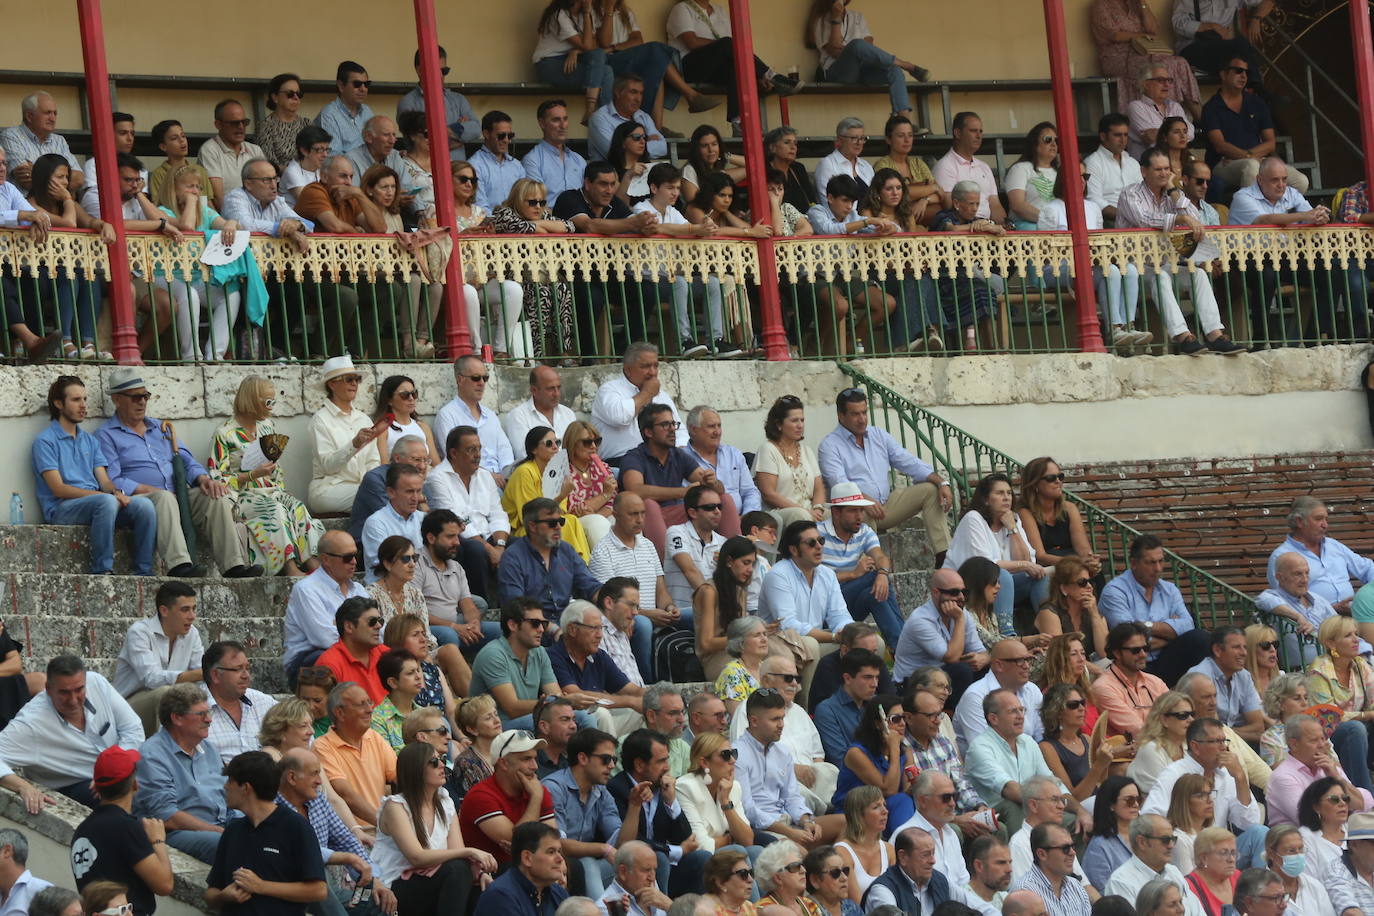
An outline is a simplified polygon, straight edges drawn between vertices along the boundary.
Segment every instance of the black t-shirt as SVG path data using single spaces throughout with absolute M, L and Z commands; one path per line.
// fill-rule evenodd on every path
M 1243 149 L 1249 149 L 1261 144 L 1263 131 L 1275 129 L 1267 102 L 1252 93 L 1243 93 L 1241 110 L 1235 113 L 1227 106 L 1219 92 L 1203 105 L 1198 133 L 1205 137 L 1209 130 L 1220 130 L 1224 140 Z M 1214 166 L 1222 157 L 1209 143 L 1206 158 L 1208 166 Z
M 629 207 L 618 197 L 613 197 L 610 204 L 599 211 L 588 202 L 580 188 L 572 188 L 561 193 L 554 204 L 553 213 L 557 218 L 570 220 L 577 215 L 586 215 L 595 219 L 624 219 L 632 216 Z
M 116 805 L 104 804 L 95 809 L 75 830 L 70 852 L 72 869 L 78 891 L 92 881 L 105 879 L 128 885 L 128 899 L 138 916 L 148 916 L 156 910 L 155 895 L 134 870 L 135 865 L 155 853 L 139 819 Z
M 246 867 L 266 881 L 287 883 L 326 879 L 317 836 L 307 821 L 294 811 L 278 806 L 271 814 L 255 827 L 247 816 L 235 818 L 226 826 L 207 880 L 207 886 L 219 889 L 227 887 L 237 869 Z M 225 904 L 221 916 L 303 916 L 307 906 L 261 895 L 254 895 L 246 904 Z

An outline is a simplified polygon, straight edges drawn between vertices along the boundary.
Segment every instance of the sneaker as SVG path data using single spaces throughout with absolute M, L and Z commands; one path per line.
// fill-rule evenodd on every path
M 1112 329 L 1111 341 L 1113 348 L 1117 350 L 1118 354 L 1124 356 L 1128 356 L 1132 355 L 1135 344 L 1135 333 L 1123 327 L 1116 327 Z
M 1128 328 L 1128 332 L 1135 339 L 1131 342 L 1138 348 L 1142 348 L 1152 343 L 1153 339 L 1153 333 L 1146 331 L 1138 331 L 1132 328 Z
M 680 355 L 684 358 L 694 358 L 707 353 L 708 349 L 706 345 L 699 343 L 692 338 L 688 337 L 683 337 L 681 341 L 681 351 Z
M 1212 352 L 1224 355 L 1233 356 L 1247 351 L 1246 348 L 1230 340 L 1226 333 L 1221 333 L 1216 338 L 1205 341 L 1205 347 Z
M 780 96 L 789 96 L 799 92 L 805 87 L 805 81 L 801 79 L 782 74 L 775 74 L 770 80 L 774 92 Z
M 716 338 L 714 346 L 714 356 L 718 359 L 731 359 L 740 357 L 746 355 L 744 350 L 740 346 L 734 342 L 723 338 Z
M 919 66 L 914 66 L 910 72 L 917 82 L 928 82 L 930 77 L 930 72 L 927 68 Z
M 1174 342 L 1176 352 L 1180 355 L 1188 355 L 1192 356 L 1202 354 L 1206 349 L 1202 343 L 1198 341 L 1195 337 L 1189 336 L 1188 338 Z
M 927 351 L 933 353 L 943 353 L 946 345 L 935 327 L 929 327 L 926 334 L 927 346 Z

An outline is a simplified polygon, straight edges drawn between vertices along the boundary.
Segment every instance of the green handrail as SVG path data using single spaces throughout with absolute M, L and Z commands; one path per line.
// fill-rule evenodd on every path
M 1017 480 L 1025 469 L 1022 463 L 928 410 L 917 405 L 867 374 L 854 363 L 839 361 L 837 367 L 867 393 L 871 422 L 887 431 L 949 479 L 961 503 L 969 500 L 978 479 L 999 470 Z M 1170 567 L 1169 579 L 1181 589 L 1198 626 L 1242 625 L 1259 620 L 1280 634 L 1280 654 L 1283 667 L 1301 668 L 1300 658 L 1287 659 L 1293 649 L 1289 637 L 1298 638 L 1292 621 L 1258 611 L 1250 597 L 1170 550 L 1164 550 Z M 1079 508 L 1092 549 L 1102 557 L 1104 573 L 1110 578 L 1126 569 L 1130 542 L 1143 533 L 1068 491 L 1066 496 Z M 1298 642 L 1313 644 L 1308 636 Z

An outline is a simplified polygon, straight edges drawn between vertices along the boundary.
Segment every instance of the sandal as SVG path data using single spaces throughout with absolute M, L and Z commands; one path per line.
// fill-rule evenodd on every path
M 428 359 L 434 357 L 436 350 L 435 346 L 430 340 L 420 339 L 414 343 L 414 357 L 420 359 Z
M 98 351 L 93 343 L 88 343 L 83 344 L 79 352 L 79 358 L 83 360 L 94 361 L 112 361 L 113 357 L 111 353 L 107 351 Z
M 71 339 L 62 338 L 61 345 L 62 358 L 65 360 L 77 360 L 81 358 L 81 352 Z

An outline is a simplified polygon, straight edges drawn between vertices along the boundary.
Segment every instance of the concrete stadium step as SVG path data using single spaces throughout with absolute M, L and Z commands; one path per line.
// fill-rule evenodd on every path
M 934 555 L 929 539 L 924 529 L 918 525 L 901 527 L 880 535 L 880 543 L 892 561 L 894 573 L 892 585 L 896 590 L 902 615 L 908 617 L 911 611 L 925 603 L 929 597 L 929 582 L 933 571 Z

